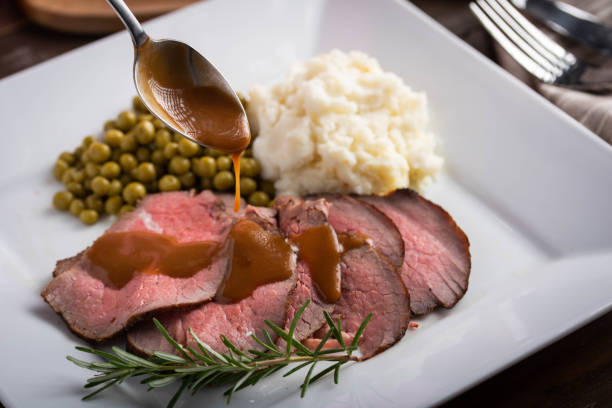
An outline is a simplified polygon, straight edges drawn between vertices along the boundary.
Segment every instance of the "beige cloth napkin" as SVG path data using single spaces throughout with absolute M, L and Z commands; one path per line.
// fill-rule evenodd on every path
M 604 95 L 595 95 L 560 87 L 543 84 L 533 78 L 508 55 L 499 45 L 495 43 L 494 50 L 498 62 L 517 77 L 531 86 L 552 102 L 609 143 L 612 144 L 612 94 Z M 592 13 L 608 24 L 612 26 L 612 0 L 565 0 L 565 1 Z M 579 46 L 552 34 L 548 31 L 556 40 L 576 54 L 591 60 L 595 59 L 601 69 L 612 70 L 612 57 L 603 57 L 584 49 L 584 46 Z

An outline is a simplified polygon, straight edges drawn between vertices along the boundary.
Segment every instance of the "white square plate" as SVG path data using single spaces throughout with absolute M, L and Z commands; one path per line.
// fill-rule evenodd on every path
M 410 330 L 399 344 L 371 360 L 344 368 L 337 386 L 329 379 L 314 385 L 303 400 L 297 392 L 299 378 L 271 378 L 234 396 L 233 407 L 295 406 L 314 407 L 426 406 L 441 402 L 610 309 L 612 302 L 612 148 L 447 32 L 407 2 L 352 0 L 279 1 L 210 0 L 152 21 L 144 26 L 154 38 L 169 37 L 186 41 L 212 60 L 238 90 L 244 91 L 256 83 L 268 83 L 283 77 L 291 63 L 334 48 L 361 50 L 377 58 L 384 69 L 398 73 L 412 88 L 428 92 L 433 129 L 443 142 L 442 150 L 447 159 L 446 172 L 425 195 L 446 207 L 471 239 L 473 266 L 468 293 L 453 310 L 436 312 L 420 320 L 420 329 Z M 72 347 L 82 343 L 43 302 L 39 295 L 57 260 L 75 254 L 96 238 L 111 221 L 85 228 L 70 216 L 51 210 L 51 195 L 60 188 L 49 173 L 57 153 L 73 148 L 86 134 L 99 134 L 103 122 L 127 107 L 134 90 L 131 78 L 132 49 L 128 34 L 121 32 L 0 81 L 0 192 L 0 400 L 8 407 L 53 407 L 164 406 L 173 390 L 147 392 L 133 381 L 86 404 L 80 401 L 87 372 L 64 360 L 67 354 L 80 355 Z M 192 399 L 183 396 L 181 406 L 223 406 L 222 389 L 208 389 Z

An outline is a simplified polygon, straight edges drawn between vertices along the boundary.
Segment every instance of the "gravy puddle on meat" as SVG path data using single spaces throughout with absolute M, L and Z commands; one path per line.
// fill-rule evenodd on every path
M 227 245 L 211 242 L 178 243 L 175 237 L 146 231 L 131 231 L 105 234 L 98 239 L 86 253 L 92 264 L 103 270 L 107 279 L 118 288 L 125 286 L 137 273 L 162 274 L 177 278 L 187 278 L 213 263 L 217 256 L 229 256 L 220 252 Z M 231 267 L 220 297 L 228 301 L 237 301 L 250 296 L 257 287 L 269 283 L 288 279 L 292 274 L 295 264 L 295 254 L 282 235 L 266 230 L 253 221 L 240 220 L 233 227 L 226 242 L 232 245 L 232 258 Z
M 339 268 L 340 254 L 334 230 L 329 224 L 318 225 L 307 229 L 292 239 L 293 243 L 298 247 L 299 252 L 298 256 L 308 265 L 311 276 L 317 290 L 324 300 L 329 303 L 335 303 L 340 297 L 341 292 L 340 283 L 340 270 Z
M 255 222 L 248 220 L 241 220 L 236 223 L 230 234 L 230 238 L 233 242 L 233 250 L 231 270 L 223 286 L 221 293 L 221 299 L 231 301 L 237 301 L 250 296 L 257 287 L 269 283 L 284 280 L 291 277 L 295 262 L 295 254 L 282 235 L 273 232 L 267 231 Z
M 92 263 L 100 268 L 105 272 L 108 279 L 114 286 L 120 288 L 129 282 L 136 273 L 164 274 L 172 277 L 183 278 L 190 277 L 213 262 L 220 248 L 219 243 L 206 242 L 178 243 L 177 239 L 171 236 L 143 231 L 132 231 L 105 234 L 98 239 L 87 252 L 87 256 Z
M 362 234 L 354 233 L 339 233 L 338 236 L 338 241 L 342 246 L 342 253 L 345 253 L 352 249 L 358 248 L 362 246 L 367 244 L 368 237 Z
M 172 64 L 171 61 L 186 61 L 189 56 L 183 54 L 190 52 L 185 48 L 157 46 L 148 41 L 139 48 L 138 78 L 139 82 L 145 82 L 147 86 L 139 86 L 147 103 L 154 105 L 154 110 L 162 116 L 165 121 L 200 143 L 233 156 L 236 173 L 236 190 L 235 211 L 239 211 L 240 206 L 239 183 L 239 156 L 250 143 L 250 131 L 248 121 L 243 109 L 239 103 L 222 89 L 212 86 L 194 85 L 193 75 L 188 64 Z

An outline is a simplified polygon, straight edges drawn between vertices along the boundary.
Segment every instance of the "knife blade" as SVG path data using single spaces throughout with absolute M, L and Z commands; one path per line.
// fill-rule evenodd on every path
M 612 55 L 612 27 L 607 26 L 596 17 L 589 13 L 563 2 L 554 0 L 511 0 L 513 4 L 544 23 L 555 31 L 575 39 L 599 51 L 608 55 Z

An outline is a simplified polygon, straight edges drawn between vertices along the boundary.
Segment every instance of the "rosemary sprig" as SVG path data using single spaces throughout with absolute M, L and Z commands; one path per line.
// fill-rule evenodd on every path
M 293 337 L 294 330 L 309 302 L 308 300 L 296 313 L 287 332 L 270 321 L 264 321 L 271 331 L 286 342 L 286 347 L 278 348 L 269 332 L 264 329 L 264 340 L 252 334 L 251 336 L 265 351 L 253 350 L 241 351 L 224 336 L 220 336 L 228 351 L 225 353 L 218 353 L 207 344 L 200 340 L 194 332 L 189 330 L 199 350 L 181 345 L 175 341 L 157 319 L 153 320 L 158 329 L 177 351 L 179 355 L 157 351 L 147 360 L 114 346 L 111 353 L 85 347 L 75 347 L 80 351 L 101 357 L 104 361 L 86 362 L 67 355 L 68 360 L 79 366 L 97 372 L 88 379 L 84 388 L 98 388 L 82 399 L 87 400 L 102 391 L 131 377 L 146 376 L 141 381 L 149 390 L 166 386 L 178 381 L 182 384 L 167 405 L 172 408 L 186 389 L 193 395 L 206 386 L 223 385 L 231 385 L 224 393 L 229 404 L 235 392 L 257 383 L 262 379 L 290 365 L 296 365 L 282 376 L 288 376 L 304 368 L 309 367 L 301 387 L 301 396 L 304 396 L 310 384 L 314 383 L 330 372 L 334 370 L 334 383 L 338 383 L 339 367 L 352 360 L 358 360 L 352 354 L 357 348 L 358 341 L 370 319 L 372 314 L 364 320 L 350 345 L 346 345 L 342 337 L 340 320 L 335 321 L 325 312 L 325 318 L 330 328 L 314 351 L 309 349 Z M 315 374 L 314 370 L 317 363 L 323 361 L 336 362 Z M 339 343 L 340 347 L 325 349 L 325 345 L 331 337 Z

